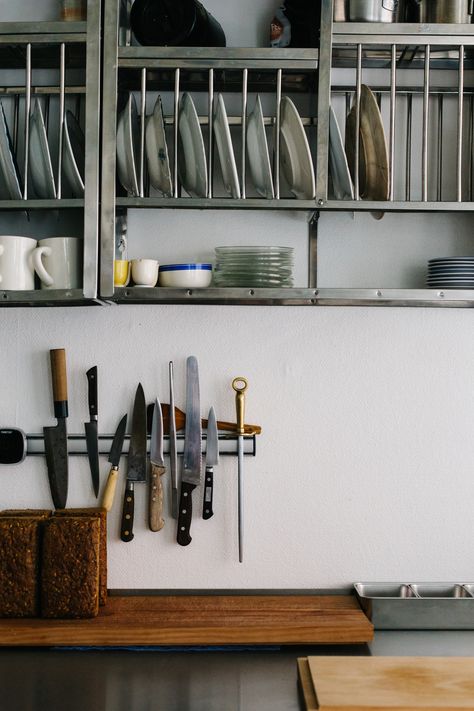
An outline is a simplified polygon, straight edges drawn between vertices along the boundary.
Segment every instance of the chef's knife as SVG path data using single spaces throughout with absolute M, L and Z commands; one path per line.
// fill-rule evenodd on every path
M 211 406 L 208 417 L 207 435 L 206 450 L 206 461 L 205 480 L 202 517 L 206 520 L 213 516 L 213 467 L 219 463 L 218 438 L 218 434 L 215 411 Z
M 177 448 L 176 425 L 174 398 L 173 361 L 169 362 L 170 401 L 169 432 L 169 445 L 170 467 L 171 493 L 171 514 L 174 519 L 178 519 L 178 489 L 177 466 Z M 163 406 L 162 409 L 162 415 L 163 413 Z
M 186 420 L 182 475 L 181 480 L 181 492 L 178 516 L 177 542 L 184 546 L 191 542 L 190 529 L 192 517 L 192 492 L 200 482 L 201 468 L 201 428 L 200 405 L 198 363 L 194 355 L 187 358 L 186 401 Z
M 99 489 L 99 463 L 98 440 L 98 397 L 97 374 L 97 365 L 86 371 L 88 382 L 88 400 L 90 421 L 85 423 L 85 429 L 87 449 L 93 487 L 96 498 L 98 497 Z
M 132 427 L 129 445 L 127 479 L 124 497 L 121 527 L 121 539 L 126 542 L 131 541 L 134 536 L 133 532 L 134 510 L 134 486 L 135 482 L 146 482 L 147 446 L 146 411 L 145 398 L 143 388 L 141 384 L 139 384 L 136 391 L 132 419 Z
M 50 487 L 55 508 L 62 509 L 66 507 L 68 487 L 68 460 L 66 419 L 68 415 L 66 357 L 64 349 L 51 349 L 50 354 L 53 390 L 54 414 L 57 420 L 57 426 L 43 427 L 44 435 L 45 453 Z
M 150 481 L 149 504 L 149 528 L 153 531 L 158 531 L 162 529 L 164 525 L 164 521 L 162 517 L 163 505 L 163 491 L 161 477 L 166 471 L 164 464 L 163 451 L 163 423 L 160 403 L 157 397 L 155 401 L 150 444 Z
M 108 511 L 112 508 L 119 471 L 119 464 L 122 451 L 127 420 L 127 415 L 124 415 L 121 419 L 115 433 L 108 459 L 112 466 L 109 473 L 102 498 L 102 507 Z
M 243 509 L 243 477 L 244 455 L 244 440 L 245 392 L 248 386 L 247 380 L 243 377 L 235 377 L 232 383 L 232 386 L 236 393 L 236 407 L 237 423 L 238 445 L 238 536 L 239 562 L 243 562 L 243 526 L 244 522 Z

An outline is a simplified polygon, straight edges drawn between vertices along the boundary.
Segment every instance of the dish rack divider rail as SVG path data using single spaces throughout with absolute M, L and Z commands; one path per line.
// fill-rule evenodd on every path
M 99 199 L 99 157 L 100 81 L 100 3 L 88 0 L 88 22 L 0 22 L 0 62 L 5 80 L 0 87 L 0 99 L 7 107 L 7 124 L 11 132 L 11 145 L 13 156 L 20 155 L 19 168 L 21 198 L 0 200 L 0 211 L 22 211 L 29 222 L 32 211 L 80 210 L 83 215 L 84 254 L 83 285 L 80 289 L 59 289 L 46 292 L 39 289 L 32 291 L 0 291 L 0 305 L 77 305 L 97 302 Z M 84 113 L 86 138 L 84 179 L 85 187 L 84 198 L 70 197 L 65 193 L 62 172 L 64 148 L 63 136 L 66 106 L 71 105 L 75 114 Z M 52 166 L 55 186 L 54 197 L 36 198 L 31 191 L 31 158 L 30 154 L 32 106 L 36 97 L 42 103 L 49 146 L 53 148 L 56 157 Z M 51 123 L 57 123 L 57 135 L 49 130 Z M 51 106 L 54 101 L 54 112 Z

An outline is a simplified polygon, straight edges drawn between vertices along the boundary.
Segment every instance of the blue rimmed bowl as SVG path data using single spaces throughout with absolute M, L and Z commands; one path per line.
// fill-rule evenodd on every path
M 208 263 L 184 263 L 182 264 L 172 264 L 160 265 L 159 276 L 159 286 L 175 288 L 204 288 L 210 285 L 212 278 L 212 264 Z

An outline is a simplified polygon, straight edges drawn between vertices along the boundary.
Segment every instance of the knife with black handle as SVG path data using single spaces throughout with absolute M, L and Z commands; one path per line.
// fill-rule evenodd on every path
M 215 411 L 211 406 L 208 417 L 206 451 L 206 466 L 204 480 L 204 487 L 203 508 L 202 517 L 206 520 L 210 519 L 213 515 L 213 482 L 214 476 L 213 469 L 219 462 L 218 439 L 218 434 Z
M 97 366 L 94 366 L 86 372 L 88 383 L 88 400 L 90 421 L 85 423 L 85 429 L 87 449 L 93 487 L 96 498 L 98 497 L 100 480 L 99 467 L 98 436 L 98 395 L 97 372 Z
M 194 355 L 187 358 L 186 401 L 186 420 L 180 500 L 178 510 L 178 519 L 177 542 L 184 547 L 191 542 L 190 530 L 192 518 L 192 492 L 200 482 L 202 458 L 201 451 L 201 426 L 198 363 Z
M 134 486 L 135 482 L 146 482 L 147 447 L 146 408 L 144 392 L 141 384 L 139 384 L 136 391 L 132 419 L 132 428 L 129 445 L 127 478 L 124 496 L 121 524 L 121 539 L 125 542 L 130 542 L 134 536 L 133 532 L 134 512 Z

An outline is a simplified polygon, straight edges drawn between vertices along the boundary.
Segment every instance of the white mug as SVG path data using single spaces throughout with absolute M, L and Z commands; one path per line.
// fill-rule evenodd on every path
M 134 259 L 131 263 L 131 273 L 134 284 L 141 287 L 154 287 L 156 284 L 158 279 L 159 265 L 158 261 L 153 259 Z
M 73 289 L 82 287 L 83 239 L 76 237 L 52 237 L 39 240 L 38 244 L 43 250 L 33 256 L 34 267 L 40 277 L 42 289 Z
M 30 237 L 6 235 L 7 236 L 0 236 L 0 290 L 33 290 L 35 287 L 34 279 L 35 265 L 35 260 L 39 258 L 42 252 L 42 248 L 38 247 L 36 239 Z

